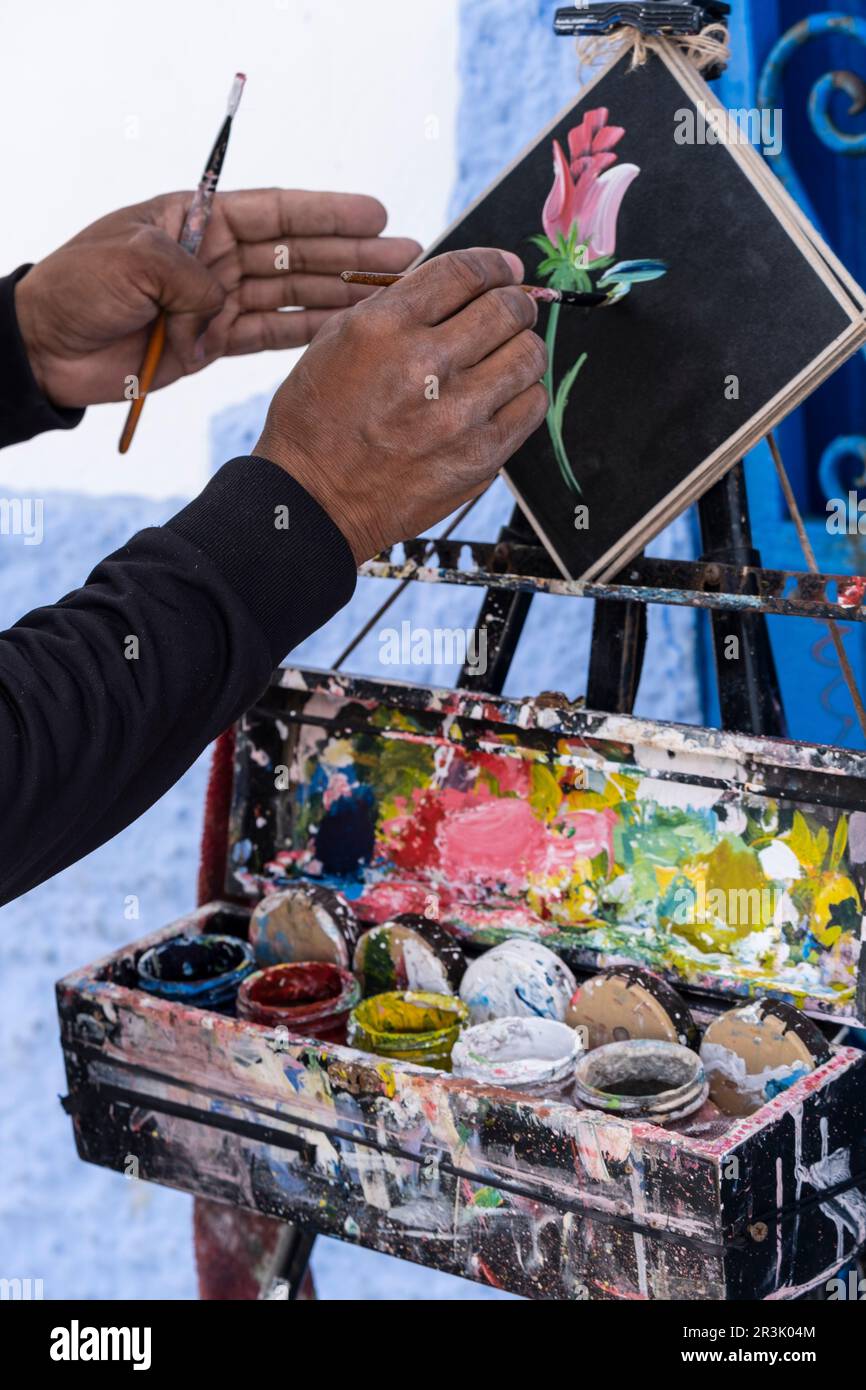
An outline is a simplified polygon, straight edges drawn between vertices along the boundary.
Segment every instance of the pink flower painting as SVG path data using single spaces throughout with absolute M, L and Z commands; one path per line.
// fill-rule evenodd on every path
M 587 112 L 580 123 L 567 133 L 568 157 L 557 139 L 553 141 L 553 184 L 542 211 L 544 234 L 531 238 L 545 255 L 537 270 L 552 288 L 582 291 L 606 288 L 610 305 L 623 297 L 635 283 L 664 275 L 667 267 L 659 260 L 622 261 L 612 266 L 616 249 L 617 221 L 625 194 L 640 172 L 638 165 L 619 162 L 614 149 L 626 132 L 623 127 L 608 123 L 608 109 L 601 107 Z M 546 422 L 562 477 L 570 490 L 580 495 L 581 490 L 564 446 L 562 427 L 570 393 L 588 354 L 581 354 L 555 388 L 554 357 L 560 305 L 551 305 L 546 336 L 549 364 L 545 381 L 551 401 Z

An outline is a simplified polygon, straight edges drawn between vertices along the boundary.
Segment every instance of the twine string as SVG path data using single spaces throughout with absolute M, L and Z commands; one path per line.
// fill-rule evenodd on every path
M 647 35 L 630 26 L 619 28 L 610 35 L 577 37 L 576 50 L 581 67 L 594 67 L 602 58 L 610 56 L 612 50 L 620 50 L 620 56 L 631 49 L 630 71 L 643 66 L 651 52 L 657 52 L 672 45 L 678 47 L 699 71 L 714 67 L 726 68 L 730 58 L 729 32 L 724 24 L 717 22 L 705 26 L 699 33 L 690 35 Z

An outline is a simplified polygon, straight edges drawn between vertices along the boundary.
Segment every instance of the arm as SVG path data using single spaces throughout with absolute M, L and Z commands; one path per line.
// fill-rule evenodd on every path
M 57 407 L 46 398 L 33 373 L 19 326 L 15 308 L 16 287 L 31 267 L 25 264 L 8 276 L 0 278 L 0 448 L 27 440 L 46 430 L 71 428 L 78 424 L 84 413 L 83 409 Z
M 0 765 L 4 834 L 0 849 L 0 903 L 34 885 L 108 839 L 161 795 L 211 739 L 255 699 L 284 653 L 329 617 L 353 592 L 355 566 L 387 544 L 417 533 L 487 487 L 500 466 L 544 419 L 548 399 L 539 381 L 547 363 L 543 345 L 532 331 L 537 306 L 513 284 L 523 268 L 496 251 L 460 252 L 429 262 L 395 287 L 328 319 L 273 401 L 255 458 L 234 460 L 166 527 L 143 532 L 97 568 L 84 587 L 54 606 L 32 613 L 0 638 L 0 746 L 11 753 Z M 432 373 L 440 384 L 433 400 L 425 388 Z
M 0 796 L 4 837 L 0 851 L 0 902 L 4 902 L 64 868 L 119 832 L 153 803 L 180 777 L 203 749 L 256 699 L 285 653 L 323 623 L 349 599 L 355 586 L 355 562 L 345 539 L 321 507 L 284 470 L 265 459 L 241 458 L 226 464 L 200 496 L 163 527 L 144 530 L 98 565 L 82 587 L 56 604 L 32 612 L 0 637 Z M 288 507 L 289 531 L 274 527 L 276 507 Z

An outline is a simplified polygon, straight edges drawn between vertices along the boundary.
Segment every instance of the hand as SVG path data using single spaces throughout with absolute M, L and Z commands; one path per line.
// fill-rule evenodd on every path
M 161 308 L 169 311 L 166 348 L 152 389 L 158 389 L 220 357 L 304 345 L 335 312 L 373 293 L 369 289 L 346 285 L 338 279 L 340 270 L 355 267 L 402 271 L 421 249 L 413 240 L 381 237 L 387 214 L 377 199 L 360 195 L 267 189 L 218 193 L 197 259 L 177 244 L 192 192 L 169 193 L 103 217 L 32 268 L 16 286 L 16 310 L 29 361 L 42 391 L 55 405 L 77 407 L 124 398 L 125 378 L 140 370 L 150 325 Z M 293 312 L 280 313 L 281 306 L 303 306 Z
M 538 312 L 535 302 L 517 287 L 524 269 L 516 255 L 482 248 L 441 255 L 325 325 L 274 398 L 255 452 L 285 468 L 315 497 L 343 532 L 359 565 L 390 543 L 415 535 L 485 489 L 499 468 L 545 419 L 548 395 L 540 380 L 548 365 L 545 345 L 532 330 Z

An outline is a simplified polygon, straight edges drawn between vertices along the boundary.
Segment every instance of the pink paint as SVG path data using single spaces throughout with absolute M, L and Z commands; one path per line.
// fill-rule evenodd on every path
M 384 828 L 391 856 L 400 867 L 437 872 L 454 888 L 471 891 L 482 885 L 517 893 L 549 880 L 570 878 L 579 861 L 592 859 L 603 851 L 613 860 L 613 834 L 616 818 L 614 810 L 568 810 L 556 815 L 550 824 L 538 817 L 527 800 L 518 796 L 498 796 L 482 782 L 469 794 L 449 787 L 436 793 L 418 793 L 412 818 L 393 818 Z
M 432 912 L 437 919 L 446 905 L 450 903 L 453 894 L 431 889 L 429 882 L 409 879 L 405 881 L 385 881 L 369 886 L 361 896 L 353 901 L 353 906 L 358 916 L 366 922 L 380 924 L 406 912 L 424 915 L 426 911 L 438 906 L 438 912 Z M 437 899 L 435 904 L 430 900 Z
M 338 800 L 352 795 L 352 785 L 344 772 L 335 772 L 329 777 L 327 786 L 323 794 L 323 803 L 327 810 Z
M 843 607 L 855 607 L 861 604 L 866 593 L 866 576 L 854 576 L 846 584 L 838 586 L 838 604 Z
M 435 837 L 441 870 L 450 884 L 488 882 L 505 885 L 517 892 L 524 889 L 529 869 L 546 861 L 547 835 L 545 827 L 536 817 L 528 803 L 514 798 L 485 801 L 456 811 L 442 820 Z

